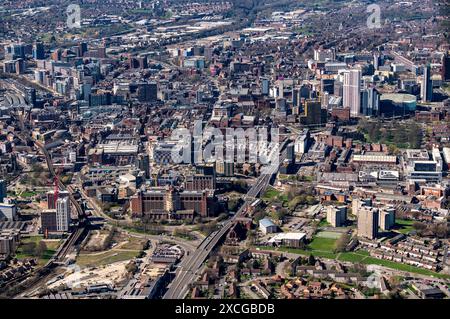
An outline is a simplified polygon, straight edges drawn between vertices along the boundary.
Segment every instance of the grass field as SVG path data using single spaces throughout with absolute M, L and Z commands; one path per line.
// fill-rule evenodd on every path
M 325 227 L 330 226 L 332 225 L 328 222 L 327 221 L 325 217 L 324 219 L 323 219 L 319 222 L 317 226 L 320 227 Z
M 20 195 L 21 198 L 29 198 L 37 195 L 37 193 L 36 192 L 28 191 L 24 191 L 26 192 L 22 192 Z
M 350 262 L 359 263 L 363 261 L 370 254 L 366 251 L 358 251 L 356 252 L 345 252 L 338 254 L 337 259 L 336 257 L 337 260 Z
M 272 187 L 269 187 L 262 197 L 263 200 L 266 201 L 272 201 L 279 200 L 283 202 L 287 202 L 288 200 L 287 195 L 286 195 Z
M 16 259 L 27 259 L 36 258 L 39 266 L 41 266 L 48 262 L 48 261 L 55 253 L 62 241 L 56 240 L 44 240 L 42 236 L 32 236 L 30 237 L 25 237 L 21 239 L 20 245 L 16 252 Z M 23 247 L 25 244 L 33 242 L 38 245 L 40 241 L 44 241 L 47 247 L 47 249 L 41 257 L 37 257 L 29 254 L 27 254 L 23 251 Z
M 333 252 L 335 245 L 336 239 L 334 238 L 329 238 L 316 236 L 311 242 L 308 246 L 309 249 L 313 251 L 317 250 L 318 251 Z

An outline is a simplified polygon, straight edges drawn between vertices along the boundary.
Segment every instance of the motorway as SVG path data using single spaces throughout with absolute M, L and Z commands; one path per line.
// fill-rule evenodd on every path
M 268 186 L 274 174 L 278 173 L 279 165 L 287 157 L 284 151 L 278 160 L 277 165 L 273 165 L 267 172 L 259 177 L 254 185 L 250 189 L 244 198 L 245 202 L 234 216 L 223 223 L 221 228 L 215 231 L 203 240 L 196 250 L 181 262 L 175 274 L 175 277 L 164 296 L 163 299 L 180 299 L 184 298 L 188 291 L 189 285 L 191 283 L 200 275 L 200 271 L 204 262 L 211 252 L 225 235 L 232 227 L 236 219 L 245 215 L 248 207 L 254 200 L 257 197 L 261 195 Z M 282 152 L 287 142 L 285 140 L 279 148 Z

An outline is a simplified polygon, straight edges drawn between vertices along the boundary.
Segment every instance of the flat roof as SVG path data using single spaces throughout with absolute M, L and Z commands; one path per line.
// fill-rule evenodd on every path
M 305 233 L 299 232 L 290 232 L 286 233 L 280 233 L 276 235 L 269 240 L 269 243 L 271 243 L 284 240 L 299 240 L 303 239 L 306 235 Z

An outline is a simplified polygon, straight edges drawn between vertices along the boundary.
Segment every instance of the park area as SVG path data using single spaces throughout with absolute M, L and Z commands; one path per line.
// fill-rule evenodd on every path
M 280 191 L 272 187 L 269 187 L 262 197 L 263 200 L 267 202 L 270 202 L 278 200 L 279 201 L 283 202 L 287 202 L 288 200 L 287 195 Z

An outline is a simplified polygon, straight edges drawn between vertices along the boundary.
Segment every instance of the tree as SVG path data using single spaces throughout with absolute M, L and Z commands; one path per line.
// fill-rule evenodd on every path
M 256 234 L 255 230 L 248 230 L 247 233 L 247 238 L 249 245 L 253 245 L 255 243 L 256 239 Z
M 134 261 L 130 261 L 126 266 L 126 269 L 129 274 L 134 274 L 138 271 L 138 267 Z
M 311 253 L 308 258 L 308 265 L 312 265 L 311 266 L 315 265 L 316 261 L 315 257 L 314 257 Z
M 347 234 L 343 234 L 336 242 L 335 247 L 335 251 L 338 252 L 342 252 L 346 251 L 346 248 L 351 239 L 351 236 Z
M 423 234 L 427 228 L 427 225 L 425 223 L 421 222 L 414 222 L 412 225 L 412 227 L 416 230 L 419 235 Z
M 39 242 L 36 249 L 36 256 L 39 257 L 43 257 L 47 250 L 48 249 L 46 243 L 43 241 L 39 241 Z
M 240 204 L 240 199 L 230 199 L 227 204 L 228 210 L 231 211 L 237 211 L 238 208 Z
M 32 256 L 35 256 L 37 246 L 35 242 L 31 242 L 24 244 L 22 250 L 24 254 Z

